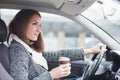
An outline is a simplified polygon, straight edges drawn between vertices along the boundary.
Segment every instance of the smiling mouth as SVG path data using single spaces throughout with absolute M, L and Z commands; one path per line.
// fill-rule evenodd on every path
M 39 35 L 39 33 L 35 33 L 34 35 Z

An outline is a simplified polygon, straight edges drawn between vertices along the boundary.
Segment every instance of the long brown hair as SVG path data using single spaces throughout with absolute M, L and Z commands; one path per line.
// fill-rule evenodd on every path
M 9 30 L 8 39 L 9 41 L 9 37 L 11 33 L 15 34 L 16 35 L 21 39 L 24 41 L 24 35 L 27 28 L 27 26 L 26 26 L 33 15 L 37 15 L 36 14 L 41 17 L 41 16 L 36 10 L 30 9 L 22 9 L 22 10 L 18 12 L 9 25 Z M 42 33 L 40 33 L 36 42 L 35 40 L 32 45 L 29 45 L 29 43 L 27 43 L 30 47 L 34 48 L 36 51 L 41 52 L 44 50 L 44 43 L 42 35 Z

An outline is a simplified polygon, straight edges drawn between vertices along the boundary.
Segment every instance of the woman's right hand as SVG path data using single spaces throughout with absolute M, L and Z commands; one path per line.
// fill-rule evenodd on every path
M 59 67 L 54 68 L 49 72 L 52 78 L 55 79 L 67 76 L 71 73 L 71 64 L 69 63 L 65 64 L 64 64 L 57 66 Z

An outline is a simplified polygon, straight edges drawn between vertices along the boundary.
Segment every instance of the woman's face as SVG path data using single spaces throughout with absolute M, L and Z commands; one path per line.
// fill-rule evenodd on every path
M 41 32 L 40 25 L 41 27 L 41 19 L 39 15 L 36 14 L 32 16 L 28 23 L 26 31 L 26 38 L 29 40 L 36 41 L 40 32 Z

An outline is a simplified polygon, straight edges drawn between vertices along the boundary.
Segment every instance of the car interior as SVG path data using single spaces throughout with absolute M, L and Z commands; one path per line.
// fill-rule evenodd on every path
M 93 55 L 89 61 L 85 60 L 71 61 L 71 73 L 69 76 L 61 78 L 60 80 L 120 80 L 120 42 L 113 38 L 113 35 L 111 38 L 111 35 L 106 32 L 100 27 L 85 17 L 86 16 L 81 15 L 81 13 L 88 9 L 90 6 L 96 2 L 102 4 L 102 1 L 98 0 L 87 0 L 89 1 L 83 0 L 42 0 L 35 0 L 31 1 L 25 0 L 4 0 L 0 0 L 0 6 L 1 10 L 2 8 L 9 9 L 7 8 L 14 9 L 19 9 L 28 8 L 35 9 L 41 12 L 51 13 L 66 17 L 85 27 L 88 30 L 104 43 L 107 45 L 107 50 L 104 54 L 104 50 L 102 47 L 99 55 Z M 10 68 L 9 53 L 9 49 L 8 45 L 6 45 L 8 31 L 6 23 L 0 18 L 0 80 L 13 80 L 13 79 L 9 74 Z M 50 70 L 59 65 L 59 62 L 48 62 L 49 71 Z M 120 1 L 119 0 L 111 0 L 117 2 L 119 5 Z M 119 34 L 115 34 L 118 36 L 119 38 Z M 0 15 L 1 17 L 1 13 L 2 13 L 1 11 Z M 120 27 L 119 25 L 118 27 Z
M 69 78 L 73 79 L 73 78 L 78 78 L 79 77 L 82 76 L 83 79 L 82 80 L 90 80 L 88 78 L 91 78 L 91 80 L 98 80 L 99 78 L 100 80 L 110 80 L 110 77 L 111 77 L 111 80 L 116 80 L 114 79 L 116 74 L 119 76 L 119 71 L 118 70 L 120 66 L 119 62 L 116 62 L 120 60 L 120 55 L 119 54 L 120 52 L 115 50 L 115 51 L 114 50 L 110 52 L 112 56 L 113 59 L 113 65 L 111 66 L 111 68 L 109 69 L 109 68 L 106 68 L 106 70 L 104 69 L 103 72 L 101 72 L 102 71 L 102 68 L 100 68 L 100 70 L 98 69 L 98 71 L 96 72 L 97 68 L 100 66 L 100 64 L 104 55 L 103 54 L 102 55 L 99 55 L 99 58 L 97 62 L 93 63 L 90 64 L 90 65 L 88 65 L 88 61 L 71 61 L 71 63 L 72 65 L 71 66 L 72 67 L 71 74 L 68 77 L 63 78 L 63 80 Z M 0 43 L 0 61 L 1 63 L 0 63 L 0 66 L 1 68 L 0 69 L 1 71 L 0 71 L 0 75 L 1 75 L 0 79 L 1 78 L 1 80 L 12 80 L 12 77 L 9 75 L 9 67 L 10 67 L 10 64 L 9 63 L 11 62 L 9 61 L 9 51 L 8 51 L 8 46 L 4 43 L 6 41 L 6 37 L 7 37 L 7 28 L 5 22 L 3 20 L 0 20 L 0 29 L 1 31 L 0 31 L 0 41 L 1 43 Z M 57 66 L 60 64 L 58 62 L 48 62 L 49 65 L 49 70 L 52 69 L 52 68 Z M 94 61 L 97 55 L 94 55 L 91 60 Z M 102 75 L 103 77 L 105 76 L 106 78 L 104 79 L 104 78 L 101 78 Z M 94 76 L 95 74 L 99 74 L 99 75 Z M 110 71 L 110 69 L 112 69 L 113 72 Z M 107 65 L 107 66 L 110 66 L 110 64 Z M 82 76 L 84 72 L 84 76 Z M 100 52 L 103 53 L 103 51 Z M 106 64 L 109 62 L 106 62 Z M 86 66 L 89 66 L 86 68 Z M 108 75 L 108 76 L 105 76 L 105 75 Z M 91 67 L 93 67 L 92 69 Z M 87 69 L 85 70 L 85 68 Z M 89 75 L 90 73 L 91 75 Z M 85 79 L 84 79 L 85 76 Z M 105 62 L 104 63 L 105 64 Z M 106 67 L 106 65 L 105 66 Z M 101 71 L 99 72 L 99 71 Z M 2 76 L 2 75 L 4 75 Z M 103 66 L 102 66 L 103 67 Z M 85 71 L 84 70 L 85 70 Z M 118 71 L 118 72 L 117 71 Z M 95 72 L 96 72 L 96 73 Z M 94 76 L 94 77 L 93 76 Z M 7 78 L 7 79 L 6 79 Z

